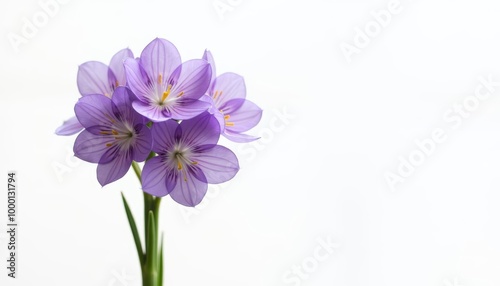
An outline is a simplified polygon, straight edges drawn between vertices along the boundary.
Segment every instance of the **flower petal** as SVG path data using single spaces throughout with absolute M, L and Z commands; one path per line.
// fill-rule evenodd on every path
M 245 83 L 243 77 L 237 74 L 233 73 L 224 73 L 216 78 L 210 89 L 209 93 L 214 99 L 215 104 L 219 110 L 230 100 L 235 99 L 244 99 L 246 96 L 246 88 Z
M 126 87 L 120 86 L 115 90 L 113 94 L 112 101 L 116 108 L 116 112 L 120 113 L 120 120 L 136 124 L 137 123 L 144 123 L 145 121 L 143 116 L 138 113 L 132 108 L 132 104 L 136 97 L 130 89 Z
M 115 84 L 115 88 L 118 86 L 125 86 L 126 84 L 126 78 L 124 66 L 124 61 L 129 58 L 133 58 L 133 54 L 131 50 L 127 48 L 125 48 L 116 53 L 112 58 L 110 62 L 109 69 L 114 75 L 116 80 L 117 80 L 118 84 L 114 83 Z
M 169 191 L 168 192 L 166 182 L 167 170 L 166 165 L 159 156 L 152 158 L 145 163 L 142 173 L 142 187 L 143 191 L 147 193 L 158 197 L 162 197 L 168 195 Z
M 86 62 L 79 66 L 77 77 L 77 83 L 80 93 L 84 96 L 92 94 L 100 94 L 108 96 L 106 97 L 111 97 L 113 90 L 109 80 L 108 72 L 109 68 L 104 64 L 100 62 L 94 61 Z
M 151 131 L 146 125 L 140 124 L 136 127 L 137 137 L 134 142 L 133 153 L 133 160 L 138 162 L 142 162 L 146 160 L 150 153 L 152 149 L 153 141 Z
M 77 118 L 81 125 L 87 128 L 98 125 L 103 126 L 109 126 L 113 120 L 117 120 L 114 116 L 113 109 L 113 104 L 111 100 L 107 97 L 103 95 L 97 94 L 92 95 L 88 95 L 80 98 L 76 104 L 74 110 Z
M 140 63 L 151 81 L 155 83 L 160 75 L 162 77 L 162 81 L 165 82 L 169 78 L 171 74 L 181 63 L 180 55 L 176 47 L 170 42 L 164 39 L 157 38 L 147 45 L 142 52 L 140 58 Z
M 243 104 L 237 103 L 242 99 L 234 99 L 228 102 L 227 102 L 223 110 L 225 115 L 229 117 L 226 122 L 225 130 L 230 131 L 235 133 L 239 133 L 247 131 L 254 127 L 258 124 L 261 119 L 262 115 L 262 110 L 254 103 L 248 100 L 243 100 Z M 233 107 L 239 105 L 238 109 Z
M 73 149 L 75 156 L 85 161 L 92 163 L 98 163 L 103 155 L 109 148 L 105 145 L 113 141 L 112 139 L 102 136 L 93 134 L 87 130 L 83 130 L 77 137 L 75 141 Z
M 170 118 L 168 113 L 162 107 L 141 102 L 142 101 L 134 101 L 132 104 L 133 108 L 140 114 L 146 117 L 155 122 L 160 122 L 168 120 Z
M 239 165 L 237 157 L 232 151 L 225 147 L 218 145 L 212 146 L 207 146 L 208 148 L 202 152 L 195 154 L 192 159 L 197 162 L 197 166 L 201 169 L 206 178 L 208 183 L 215 184 L 226 182 L 235 176 L 239 169 Z M 203 145 L 200 149 L 204 149 Z
M 188 120 L 184 120 L 180 123 L 181 133 L 181 140 L 189 146 L 199 146 L 207 144 L 215 145 L 218 141 L 220 134 L 219 124 L 216 118 L 212 115 L 207 112 L 205 112 L 193 118 Z
M 207 191 L 208 187 L 206 180 L 202 171 L 198 168 L 194 168 L 190 170 L 177 175 L 176 181 L 175 185 L 170 193 L 170 195 L 174 201 L 185 206 L 189 206 L 193 207 L 197 205 L 201 202 Z
M 241 133 L 237 133 L 226 130 L 222 134 L 223 136 L 230 140 L 234 142 L 241 143 L 246 143 L 254 141 L 260 139 L 260 137 L 256 137 L 249 135 Z
M 213 83 L 215 79 L 216 75 L 216 68 L 214 60 L 212 55 L 210 51 L 209 50 L 205 50 L 204 54 L 202 58 L 203 59 L 207 61 L 210 65 L 212 70 L 211 81 L 211 83 Z
M 137 60 L 133 59 L 126 59 L 124 63 L 124 67 L 127 80 L 127 84 L 129 87 L 137 97 L 140 100 L 144 102 L 148 102 L 150 93 L 149 88 L 145 82 L 142 68 L 139 64 Z
M 168 120 L 163 122 L 154 123 L 152 127 L 153 151 L 157 153 L 163 153 L 167 150 L 172 149 L 175 144 L 176 131 L 179 125 L 176 121 L 172 120 Z
M 202 101 L 208 102 L 211 105 L 209 109 L 208 110 L 209 113 L 215 116 L 219 123 L 220 127 L 221 133 L 224 131 L 225 127 L 224 115 L 215 107 L 212 97 L 208 96 L 209 95 L 205 95 L 200 98 L 201 102 Z
M 200 59 L 194 59 L 185 62 L 177 68 L 174 74 L 179 74 L 179 77 L 176 81 L 171 79 L 170 78 L 169 82 L 173 82 L 172 92 L 171 90 L 172 95 L 177 96 L 181 93 L 183 98 L 187 98 L 198 99 L 207 91 L 210 84 L 211 76 L 212 72 L 210 66 L 210 65 L 207 61 Z M 180 68 L 180 74 L 178 71 Z
M 75 116 L 63 122 L 63 124 L 56 129 L 55 133 L 58 135 L 62 136 L 66 136 L 75 134 L 79 132 L 83 129 L 83 127 Z
M 171 117 L 178 120 L 183 120 L 190 119 L 200 114 L 205 111 L 206 111 L 210 108 L 210 104 L 206 102 L 201 100 L 193 99 L 185 98 L 187 99 L 180 99 L 178 103 L 171 110 Z
M 132 161 L 132 159 L 129 152 L 125 152 L 122 156 L 118 156 L 111 161 L 105 164 L 99 163 L 97 169 L 97 177 L 100 184 L 104 186 L 121 178 L 127 173 L 130 168 Z

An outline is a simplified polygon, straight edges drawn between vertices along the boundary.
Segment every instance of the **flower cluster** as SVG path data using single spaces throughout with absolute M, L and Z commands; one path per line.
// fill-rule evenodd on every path
M 234 73 L 226 73 L 216 76 L 214 60 L 210 52 L 206 51 L 201 59 L 194 59 L 183 62 L 176 47 L 167 40 L 157 38 L 145 47 L 139 58 L 135 58 L 129 49 L 122 50 L 113 56 L 109 65 L 93 61 L 82 64 L 79 68 L 77 78 L 78 88 L 82 96 L 75 105 L 75 117 L 68 120 L 55 131 L 59 135 L 70 135 L 79 133 L 74 145 L 75 156 L 85 161 L 97 164 L 97 179 L 103 186 L 124 177 L 134 162 L 145 162 L 142 174 L 142 187 L 144 192 L 159 197 L 169 195 L 178 203 L 188 206 L 194 206 L 200 203 L 207 190 L 208 184 L 216 184 L 231 180 L 239 170 L 238 159 L 232 151 L 225 147 L 217 144 L 221 135 L 235 142 L 250 142 L 258 138 L 243 133 L 258 125 L 263 112 L 256 104 L 246 99 L 245 79 Z

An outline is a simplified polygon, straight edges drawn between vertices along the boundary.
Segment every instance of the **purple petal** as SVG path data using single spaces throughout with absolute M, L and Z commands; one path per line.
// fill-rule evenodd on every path
M 134 110 L 132 106 L 133 102 L 136 98 L 132 91 L 128 88 L 123 86 L 116 89 L 113 94 L 112 101 L 115 105 L 118 113 L 120 113 L 120 120 L 125 121 L 132 123 L 143 123 L 144 119 L 141 115 Z
M 102 126 L 106 126 L 110 125 L 112 121 L 116 119 L 113 112 L 113 105 L 111 100 L 104 95 L 96 94 L 94 95 L 88 95 L 81 98 L 79 100 L 76 104 L 74 109 L 77 117 L 82 126 L 86 128 L 98 125 Z
M 202 58 L 203 59 L 207 61 L 210 65 L 212 70 L 211 81 L 211 83 L 213 83 L 215 79 L 216 75 L 216 68 L 214 60 L 212 55 L 210 51 L 209 50 L 205 50 L 204 54 Z
M 137 135 L 134 145 L 133 150 L 133 160 L 139 162 L 145 161 L 151 152 L 153 143 L 151 130 L 145 125 L 141 125 L 136 129 Z
M 116 157 L 114 160 L 104 164 L 99 163 L 97 170 L 97 177 L 100 184 L 104 186 L 121 178 L 127 173 L 130 168 L 132 161 L 132 157 L 131 159 L 130 153 L 126 152 L 121 156 Z
M 207 112 L 205 112 L 193 118 L 188 120 L 184 120 L 180 123 L 180 127 L 182 132 L 182 142 L 190 146 L 199 146 L 207 144 L 211 144 L 215 145 L 218 141 L 220 134 L 219 124 L 216 118 L 212 115 Z
M 199 99 L 207 91 L 210 84 L 211 76 L 212 72 L 210 66 L 207 61 L 200 59 L 188 60 L 190 61 L 185 62 L 177 68 L 175 74 L 177 74 L 180 68 L 179 78 L 175 82 L 172 88 L 171 94 L 176 95 L 182 94 L 182 98 L 186 98 Z
M 229 100 L 236 99 L 244 99 L 246 96 L 246 88 L 244 80 L 240 75 L 233 73 L 224 73 L 216 78 L 209 91 L 209 95 L 213 97 L 216 106 L 219 109 L 226 104 Z
M 83 127 L 75 116 L 63 122 L 63 124 L 57 128 L 55 132 L 57 135 L 66 136 L 75 134 L 79 132 L 83 129 Z
M 87 130 L 83 130 L 77 137 L 75 141 L 73 149 L 75 156 L 85 161 L 92 163 L 98 163 L 105 152 L 110 149 L 105 145 L 112 142 L 112 139 L 106 137 L 93 134 Z
M 157 38 L 146 46 L 142 52 L 140 58 L 140 63 L 146 72 L 149 78 L 153 82 L 157 82 L 160 75 L 162 78 L 162 82 L 166 82 L 175 68 L 177 68 L 181 63 L 180 55 L 176 47 L 170 42 L 164 39 Z
M 205 95 L 200 98 L 200 100 L 209 103 L 211 106 L 208 110 L 209 113 L 215 116 L 219 123 L 220 127 L 221 133 L 224 131 L 225 127 L 224 115 L 218 110 L 216 108 L 213 101 L 212 97 L 208 96 L 209 95 Z
M 167 174 L 167 170 L 166 165 L 159 156 L 152 158 L 145 163 L 142 173 L 142 187 L 143 191 L 147 193 L 158 197 L 162 197 L 168 195 L 169 191 L 167 189 L 166 180 Z
M 206 111 L 210 108 L 210 104 L 206 102 L 201 100 L 193 99 L 185 98 L 187 99 L 180 99 L 178 104 L 171 110 L 171 117 L 175 119 L 180 120 L 190 119 L 200 114 L 205 111 Z
M 166 121 L 153 124 L 152 129 L 152 135 L 154 143 L 153 144 L 153 151 L 157 153 L 163 153 L 167 150 L 170 150 L 175 144 L 176 131 L 179 125 L 176 121 L 172 120 L 168 120 Z
M 206 178 L 208 183 L 215 184 L 222 183 L 227 181 L 231 179 L 235 176 L 239 169 L 238 160 L 236 156 L 232 151 L 227 148 L 222 146 L 217 145 L 209 148 L 204 151 L 193 156 L 193 160 L 197 162 L 197 166 L 202 170 Z
M 132 104 L 133 108 L 140 114 L 146 117 L 155 122 L 161 122 L 170 119 L 170 117 L 167 111 L 163 108 L 162 107 L 150 104 L 144 103 L 140 101 L 134 101 Z
M 149 96 L 150 92 L 149 88 L 145 82 L 143 76 L 141 68 L 138 62 L 134 59 L 127 59 L 124 63 L 124 67 L 127 80 L 127 84 L 129 87 L 137 97 L 140 100 L 144 102 L 149 102 Z
M 93 94 L 100 94 L 108 96 L 106 97 L 111 97 L 113 91 L 113 87 L 110 83 L 108 73 L 109 68 L 104 64 L 100 62 L 94 61 L 89 61 L 79 66 L 77 77 L 77 82 L 78 88 L 82 96 Z
M 113 83 L 115 84 L 115 88 L 119 86 L 125 86 L 126 84 L 126 77 L 124 67 L 124 61 L 129 58 L 133 58 L 134 57 L 132 52 L 130 49 L 126 48 L 121 50 L 115 54 L 112 58 L 110 62 L 109 69 L 114 75 L 117 82 L 118 83 Z
M 178 172 L 175 185 L 170 193 L 170 195 L 174 201 L 185 206 L 189 206 L 193 207 L 199 204 L 205 195 L 207 191 L 208 187 L 206 180 L 202 171 L 198 168 L 194 168 L 189 170 L 191 171 Z
M 262 115 L 262 110 L 257 105 L 252 102 L 248 100 L 244 100 L 242 104 L 234 102 L 242 101 L 239 99 L 233 99 L 226 104 L 223 110 L 224 114 L 230 117 L 226 119 L 226 123 L 225 130 L 235 133 L 239 133 L 244 132 L 254 127 L 258 124 L 261 119 Z M 239 108 L 235 109 L 233 107 L 239 105 Z
M 241 143 L 246 143 L 254 141 L 260 138 L 261 137 L 256 137 L 245 134 L 240 133 L 236 133 L 226 130 L 222 134 L 223 136 L 230 140 L 234 142 Z

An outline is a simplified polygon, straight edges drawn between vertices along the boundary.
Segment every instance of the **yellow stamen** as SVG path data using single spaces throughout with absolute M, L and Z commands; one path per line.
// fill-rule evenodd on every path
M 162 79 L 162 74 L 159 74 L 158 79 L 158 84 L 161 84 L 163 82 Z
M 215 92 L 213 96 L 214 101 L 218 96 L 218 93 L 220 92 L 216 91 Z
M 119 133 L 115 130 L 111 130 L 112 134 L 114 135 L 118 135 Z
M 179 159 L 177 160 L 178 170 L 182 170 L 182 164 Z
M 107 142 L 106 147 L 110 147 L 114 144 L 111 143 L 108 143 Z
M 162 100 L 162 102 L 166 100 L 170 93 L 172 85 L 168 85 L 167 89 L 163 94 L 161 102 Z
M 230 115 L 225 115 L 224 118 L 226 120 L 228 120 L 230 117 Z
M 103 131 L 103 130 L 99 132 L 100 134 L 105 135 L 111 135 L 111 133 L 107 131 Z
M 193 165 L 197 165 L 199 163 L 195 161 L 192 162 Z
M 227 122 L 226 121 L 225 126 L 231 127 L 235 125 L 234 122 Z
M 177 95 L 177 98 L 181 97 L 184 93 L 183 91 L 181 92 Z

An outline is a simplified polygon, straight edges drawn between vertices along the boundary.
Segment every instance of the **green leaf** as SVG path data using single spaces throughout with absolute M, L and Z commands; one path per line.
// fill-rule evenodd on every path
M 159 254 L 159 259 L 158 274 L 159 272 L 158 279 L 158 286 L 162 286 L 163 284 L 163 243 L 164 237 L 163 239 L 163 234 L 162 232 L 161 238 Z
M 148 216 L 148 228 L 146 256 L 146 266 L 151 270 L 152 270 L 156 269 L 157 261 L 158 250 L 157 245 L 157 236 L 155 224 L 155 220 L 154 213 L 153 211 L 149 211 Z
M 144 255 L 140 238 L 134 218 L 127 202 L 123 193 L 122 194 L 122 198 L 124 205 L 129 224 L 132 232 L 137 251 L 141 265 L 143 264 L 144 260 Z

